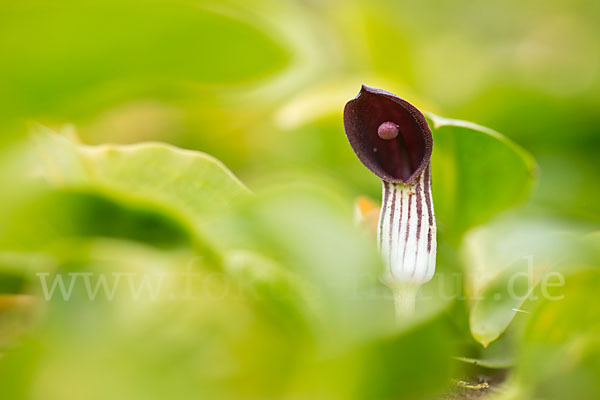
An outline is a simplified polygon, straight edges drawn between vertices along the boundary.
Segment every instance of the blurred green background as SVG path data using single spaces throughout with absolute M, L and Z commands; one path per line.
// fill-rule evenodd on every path
M 376 399 L 467 398 L 482 394 L 504 398 L 593 399 L 600 397 L 598 269 L 600 106 L 600 3 L 591 0 L 449 1 L 219 0 L 142 0 L 41 1 L 0 2 L 0 293 L 0 398 L 13 399 L 281 399 Z M 394 92 L 424 110 L 446 117 L 473 121 L 503 133 L 532 155 L 537 164 L 532 192 L 518 161 L 485 165 L 496 144 L 478 146 L 454 131 L 446 133 L 471 154 L 462 154 L 463 162 L 475 171 L 497 171 L 484 190 L 490 197 L 516 186 L 515 197 L 497 204 L 483 198 L 466 209 L 451 207 L 443 195 L 445 161 L 439 156 L 436 206 L 440 211 L 438 270 L 458 274 L 461 285 L 446 290 L 457 295 L 473 293 L 466 272 L 511 270 L 524 256 L 533 255 L 536 268 L 565 272 L 564 302 L 540 301 L 490 307 L 463 299 L 424 302 L 422 315 L 398 328 L 391 320 L 391 299 L 377 279 L 379 260 L 371 237 L 353 226 L 353 204 L 357 195 L 379 199 L 380 182 L 359 163 L 346 141 L 341 120 L 344 103 L 356 95 L 362 83 Z M 38 272 L 121 273 L 169 273 L 164 283 L 173 297 L 90 301 L 78 286 L 70 301 L 42 301 Z M 257 196 L 247 199 L 247 190 L 215 161 L 163 149 L 78 147 L 58 139 L 31 141 L 30 132 L 48 128 L 87 145 L 159 142 L 206 153 L 223 162 Z M 493 384 L 491 393 L 457 387 L 455 379 Z M 469 226 L 454 226 L 446 216 L 449 208 L 473 219 Z M 477 200 L 478 184 L 462 180 L 463 196 Z M 192 291 L 181 275 L 190 267 L 199 275 Z M 489 329 L 489 318 L 500 326 L 485 340 L 477 327 Z M 440 154 L 447 154 L 444 140 L 440 139 Z M 456 359 L 480 360 L 476 366 Z

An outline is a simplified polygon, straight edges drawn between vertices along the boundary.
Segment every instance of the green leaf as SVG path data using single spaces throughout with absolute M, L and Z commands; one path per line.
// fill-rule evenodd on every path
M 43 128 L 35 136 L 42 164 L 40 173 L 48 178 L 56 185 L 60 187 L 88 189 L 106 195 L 111 198 L 127 202 L 151 204 L 197 233 L 200 226 L 219 215 L 237 198 L 249 194 L 248 190 L 222 163 L 210 156 L 199 152 L 180 149 L 166 144 L 154 143 L 144 143 L 132 145 L 112 145 L 90 146 L 78 144 Z
M 58 262 L 56 271 L 49 270 L 48 285 L 59 273 L 66 282 L 76 279 L 69 300 L 64 299 L 57 288 L 51 299 L 45 303 L 40 277 L 35 277 L 37 284 L 30 287 L 38 296 L 38 305 L 43 302 L 43 318 L 16 346 L 14 341 L 0 360 L 2 392 L 11 398 L 27 398 L 15 395 L 31 385 L 29 377 L 34 379 L 45 399 L 65 398 L 63 388 L 52 384 L 76 364 L 78 380 L 84 384 L 70 390 L 82 395 L 93 387 L 93 399 L 111 398 L 116 393 L 127 393 L 128 398 L 160 398 L 173 395 L 183 399 L 191 393 L 220 393 L 209 398 L 257 398 L 266 393 L 273 398 L 278 398 L 277 391 L 295 365 L 295 359 L 304 340 L 296 331 L 285 331 L 249 304 L 248 297 L 234 287 L 226 275 L 206 268 L 202 258 L 187 248 L 167 251 L 134 242 L 110 239 L 64 239 L 51 249 Z M 13 328 L 0 317 L 0 354 L 2 350 L 2 331 Z M 98 376 L 110 376 L 111 385 L 99 384 Z M 241 263 L 234 260 L 227 267 L 242 269 Z M 174 382 L 186 376 L 184 384 L 178 386 Z M 163 369 L 166 364 L 174 366 L 167 374 Z M 83 354 L 86 359 L 76 363 L 71 363 Z M 33 352 L 31 360 L 23 355 L 28 351 Z M 70 271 L 80 273 L 77 277 L 69 275 Z
M 525 312 L 522 307 L 532 293 L 539 281 L 539 273 L 533 270 L 530 280 L 527 266 L 524 261 L 522 265 L 518 265 L 505 271 L 490 282 L 476 299 L 471 307 L 469 320 L 471 332 L 474 338 L 485 347 L 495 340 L 504 332 L 518 312 Z
M 522 394 L 517 398 L 563 399 L 567 398 L 588 399 L 600 398 L 600 324 L 600 306 L 596 300 L 600 281 L 600 272 L 597 267 L 566 278 L 565 286 L 550 291 L 551 297 L 544 299 L 533 312 L 528 322 L 518 350 L 519 362 L 515 374 L 516 385 Z
M 525 318 L 532 303 L 543 296 L 535 289 L 540 282 L 544 285 L 556 283 L 558 278 L 551 275 L 559 272 L 564 275 L 578 270 L 580 266 L 590 265 L 594 259 L 592 248 L 583 239 L 582 235 L 575 233 L 564 233 L 569 227 L 556 223 L 527 219 L 522 216 L 517 216 L 486 227 L 474 230 L 467 235 L 463 248 L 463 258 L 467 273 L 466 290 L 470 307 L 469 324 L 472 335 L 479 343 L 486 346 L 500 337 L 518 315 Z
M 455 349 L 454 338 L 447 322 L 442 318 L 438 318 L 418 326 L 411 330 L 370 344 L 361 365 L 364 373 L 357 383 L 357 399 L 414 399 L 439 398 L 436 394 L 446 388 L 454 371 L 450 356 Z M 420 368 L 426 368 L 426 373 Z
M 223 267 L 229 278 L 241 287 L 244 297 L 254 304 L 267 315 L 274 324 L 282 326 L 291 331 L 296 339 L 300 339 L 307 330 L 310 318 L 318 313 L 319 305 L 307 282 L 272 260 L 253 252 L 245 251 L 230 251 L 224 258 Z
M 377 295 L 380 260 L 375 247 L 375 241 L 367 238 L 352 225 L 352 203 L 345 203 L 330 190 L 310 182 L 307 177 L 300 183 L 292 183 L 269 190 L 264 190 L 240 203 L 238 209 L 227 219 L 215 221 L 209 229 L 219 243 L 228 243 L 226 247 L 240 249 L 251 249 L 253 253 L 272 260 L 286 271 L 295 275 L 296 284 L 309 285 L 311 301 L 319 305 L 318 310 L 317 329 L 322 329 L 319 339 L 327 342 L 330 349 L 345 346 L 356 340 L 364 340 L 374 334 L 379 335 L 378 329 L 387 329 L 393 320 L 391 299 Z M 277 269 L 255 257 L 241 259 L 238 255 L 237 261 L 251 262 L 242 269 L 254 275 L 262 271 L 270 271 L 274 280 L 270 284 L 289 285 Z M 365 318 L 369 318 L 369 323 L 364 323 Z
M 301 370 L 292 387 L 293 393 L 300 399 L 327 399 L 334 398 L 354 400 L 415 399 L 428 399 L 439 398 L 440 392 L 448 387 L 454 370 L 451 355 L 456 349 L 456 334 L 442 315 L 418 325 L 407 331 L 400 331 L 365 343 L 335 357 L 327 357 Z
M 433 192 L 436 215 L 441 232 L 452 242 L 458 242 L 468 230 L 486 222 L 499 213 L 518 204 L 528 196 L 534 181 L 536 166 L 531 156 L 525 151 L 507 138 L 492 130 L 469 122 L 443 118 L 432 114 L 427 114 L 434 138 L 434 149 L 432 157 Z M 503 259 L 501 267 L 494 263 L 498 268 L 484 270 L 475 265 L 479 259 L 475 253 L 464 258 L 468 266 L 468 293 L 471 300 L 470 327 L 474 338 L 485 346 L 499 337 L 512 320 L 536 283 L 521 279 L 512 279 L 515 273 L 524 274 L 523 267 L 528 267 L 524 260 L 522 264 L 517 258 Z M 512 281 L 516 285 L 512 288 L 519 296 L 509 296 L 507 284 Z
M 432 156 L 432 181 L 436 216 L 441 229 L 458 239 L 469 228 L 482 224 L 498 213 L 524 200 L 529 194 L 535 175 L 535 162 L 529 154 L 506 137 L 490 129 L 468 122 L 443 118 L 432 114 L 427 114 L 434 140 L 434 150 Z

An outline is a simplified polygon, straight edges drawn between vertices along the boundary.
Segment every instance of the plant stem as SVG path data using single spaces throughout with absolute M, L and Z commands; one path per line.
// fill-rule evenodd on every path
M 399 322 L 413 316 L 415 311 L 416 298 L 420 285 L 412 283 L 405 283 L 390 287 L 393 293 L 396 317 Z

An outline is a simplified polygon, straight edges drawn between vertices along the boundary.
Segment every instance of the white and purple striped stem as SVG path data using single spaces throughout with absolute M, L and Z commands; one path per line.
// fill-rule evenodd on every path
M 435 270 L 436 254 L 436 226 L 431 191 L 431 183 L 430 168 L 428 165 L 418 178 L 412 184 L 394 183 L 383 180 L 383 200 L 378 225 L 378 246 L 383 257 L 385 266 L 384 280 L 394 293 L 396 312 L 399 317 L 412 314 L 414 310 L 416 295 L 420 286 L 432 279 Z

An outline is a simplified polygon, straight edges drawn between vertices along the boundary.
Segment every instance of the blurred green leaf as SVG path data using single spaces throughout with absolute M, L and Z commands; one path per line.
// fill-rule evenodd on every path
M 103 237 L 124 238 L 146 243 L 163 248 L 174 248 L 194 244 L 193 232 L 181 225 L 166 213 L 149 204 L 125 204 L 102 195 L 97 191 L 73 188 L 57 188 L 49 191 L 45 190 L 21 203 L 18 207 L 13 208 L 4 219 L 4 223 L 0 228 L 0 246 L 21 251 L 44 251 L 54 241 L 72 237 Z M 27 226 L 23 226 L 22 220 L 32 221 Z
M 79 279 L 68 300 L 57 293 L 44 303 L 41 292 L 39 297 L 45 309 L 43 321 L 20 342 L 0 358 L 2 391 L 15 399 L 36 398 L 53 399 L 102 398 L 159 399 L 171 396 L 182 398 L 199 393 L 210 398 L 248 398 L 268 394 L 276 397 L 294 365 L 294 359 L 301 349 L 304 338 L 266 315 L 257 307 L 252 306 L 248 292 L 238 291 L 225 274 L 207 270 L 201 259 L 188 250 L 166 251 L 129 241 L 100 239 L 65 240 L 51 250 L 60 263 L 55 272 L 62 273 L 63 279 Z M 69 385 L 57 384 L 74 365 L 77 381 Z M 99 283 L 103 278 L 114 294 L 109 299 L 106 287 Z M 83 283 L 84 276 L 89 278 L 94 297 Z M 66 272 L 84 273 L 75 278 Z M 278 315 L 284 321 L 288 316 Z M 118 281 L 115 274 L 122 274 Z
M 539 274 L 532 275 L 528 280 L 529 272 L 526 262 L 524 267 L 520 265 L 505 270 L 499 275 L 493 278 L 480 293 L 471 306 L 469 322 L 472 335 L 481 344 L 486 347 L 503 333 L 518 312 L 526 312 L 520 309 L 532 293 L 539 281 Z
M 560 224 L 517 217 L 513 217 L 473 231 L 467 235 L 463 251 L 463 260 L 466 267 L 467 293 L 470 309 L 469 323 L 472 336 L 485 347 L 496 339 L 507 329 L 517 314 L 526 315 L 530 306 L 524 307 L 528 303 L 535 302 L 541 295 L 535 288 L 539 283 L 556 282 L 551 276 L 558 272 L 565 274 L 574 273 L 580 266 L 593 265 L 594 255 L 592 248 L 574 228 Z
M 249 193 L 243 184 L 219 161 L 203 153 L 180 149 L 165 144 L 153 143 L 145 143 L 133 145 L 113 145 L 91 146 L 80 145 L 45 129 L 35 135 L 37 147 L 42 164 L 39 171 L 59 187 L 87 189 L 104 194 L 113 199 L 154 205 L 193 231 L 197 231 L 199 227 L 220 213 L 237 198 Z
M 332 398 L 362 400 L 407 399 L 425 399 L 434 398 L 449 385 L 454 368 L 451 356 L 456 344 L 453 330 L 442 316 L 413 326 L 410 330 L 396 332 L 355 347 L 336 357 L 322 359 L 307 365 L 300 372 L 291 385 L 292 393 L 299 398 L 324 399 Z
M 378 282 L 381 261 L 375 247 L 375 241 L 353 226 L 353 204 L 333 191 L 306 179 L 301 183 L 292 182 L 275 188 L 264 190 L 240 203 L 235 213 L 212 224 L 208 230 L 219 243 L 227 243 L 227 247 L 248 250 L 273 260 L 289 273 L 293 274 L 297 283 L 307 285 L 314 303 L 318 304 L 315 329 L 319 332 L 318 339 L 327 345 L 328 350 L 334 353 L 356 341 L 362 341 L 374 335 L 380 335 L 393 325 L 391 297 L 381 296 L 389 291 Z M 366 317 L 371 323 L 363 323 Z
M 531 156 L 525 151 L 507 138 L 492 130 L 469 122 L 443 118 L 432 114 L 427 114 L 434 140 L 434 150 L 432 156 L 432 182 L 436 217 L 441 229 L 458 238 L 470 228 L 482 224 L 498 213 L 524 200 L 528 195 L 534 180 L 535 164 Z
M 405 333 L 373 343 L 368 349 L 362 362 L 365 373 L 359 382 L 358 399 L 420 399 L 435 395 L 448 386 L 454 370 L 451 359 L 451 354 L 455 347 L 451 331 L 444 319 L 438 319 L 417 327 Z
M 600 307 L 597 301 L 597 293 L 600 286 L 600 271 L 596 268 L 567 278 L 564 287 L 551 288 L 550 293 L 552 297 L 546 297 L 534 311 L 528 323 L 519 348 L 519 362 L 516 372 L 516 385 L 520 389 L 522 398 L 563 399 L 567 398 L 588 399 L 596 399 L 600 397 L 600 327 Z
M 283 268 L 274 261 L 255 253 L 247 251 L 230 251 L 224 258 L 223 267 L 228 276 L 241 287 L 249 301 L 253 302 L 270 316 L 274 324 L 279 325 L 283 324 L 288 331 L 299 339 L 310 327 L 311 319 L 317 316 L 319 305 L 311 288 L 301 277 Z

